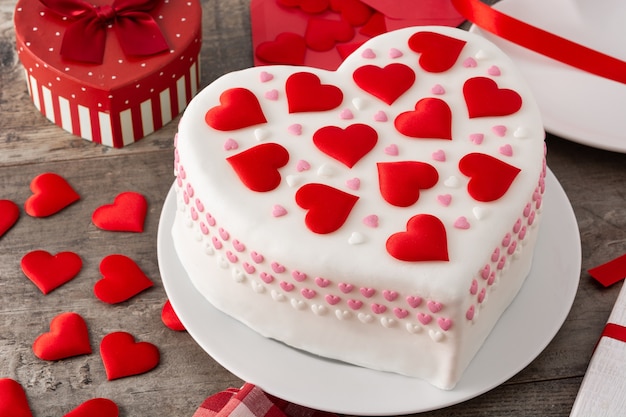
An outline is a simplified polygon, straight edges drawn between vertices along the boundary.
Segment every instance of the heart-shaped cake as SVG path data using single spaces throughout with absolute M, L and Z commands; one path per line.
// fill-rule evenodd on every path
M 202 91 L 183 114 L 176 140 L 175 165 L 178 209 L 172 232 L 177 254 L 197 289 L 216 307 L 264 335 L 322 356 L 373 368 L 422 378 L 443 389 L 452 389 L 498 319 L 519 291 L 530 269 L 538 227 L 546 171 L 543 129 L 537 105 L 512 62 L 489 41 L 459 29 L 419 26 L 377 36 L 360 47 L 334 72 L 304 67 L 277 66 L 255 67 L 223 76 Z

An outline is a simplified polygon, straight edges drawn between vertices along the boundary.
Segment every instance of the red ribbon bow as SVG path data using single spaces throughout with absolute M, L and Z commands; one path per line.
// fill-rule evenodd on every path
M 103 62 L 107 31 L 109 25 L 113 28 L 123 51 L 127 56 L 145 56 L 167 51 L 169 47 L 159 27 L 154 19 L 149 13 L 161 0 L 114 0 L 111 5 L 96 6 L 80 0 L 40 0 L 40 2 L 62 17 L 67 18 L 71 22 L 65 32 L 60 52 L 63 57 L 71 60 L 99 64 Z

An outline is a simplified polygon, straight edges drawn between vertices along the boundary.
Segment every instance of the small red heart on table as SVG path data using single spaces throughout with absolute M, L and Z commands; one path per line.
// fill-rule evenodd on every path
M 507 192 L 515 178 L 521 170 L 498 159 L 486 154 L 478 153 L 471 153 L 464 156 L 458 163 L 459 169 L 462 173 L 470 178 L 467 188 L 468 192 L 475 200 L 483 202 L 488 202 L 496 200 L 500 198 Z
M 304 64 L 307 47 L 304 38 L 300 35 L 288 32 L 284 32 L 277 35 L 273 41 L 268 41 L 260 43 L 255 49 L 255 53 L 258 58 L 267 63 L 291 65 L 302 65 Z
M 147 213 L 147 203 L 145 198 L 142 194 L 134 192 L 124 192 L 115 197 L 113 204 L 104 205 L 96 209 L 92 215 L 92 221 L 98 228 L 109 231 L 136 232 L 138 233 L 143 232 L 145 218 Z
M 447 240 L 447 236 L 445 228 L 443 224 L 437 217 L 427 214 L 419 214 L 410 218 L 407 224 L 407 230 L 404 232 L 399 232 L 392 235 L 387 239 L 386 246 L 388 253 L 397 259 L 410 262 L 425 261 L 448 261 Z
M 17 381 L 9 378 L 2 378 L 0 381 L 0 416 L 13 417 L 32 417 L 32 413 L 29 406 L 25 391 Z
M 129 333 L 120 331 L 111 333 L 105 336 L 102 341 L 100 347 L 100 352 L 108 380 L 112 380 L 116 379 L 144 373 L 150 371 L 159 364 L 160 356 L 158 348 L 154 345 L 148 342 L 135 342 L 134 336 Z
M 264 143 L 227 158 L 227 160 L 242 181 L 250 190 L 260 192 L 266 192 L 275 189 L 281 183 L 281 176 L 278 169 L 286 165 L 289 160 L 289 155 L 287 150 L 281 145 L 274 143 Z
M 376 144 L 378 139 L 378 134 L 373 128 L 365 124 L 353 124 L 343 129 L 336 126 L 325 126 L 316 131 L 313 136 L 313 141 L 317 148 L 326 154 L 339 161 L 351 169 L 359 160 L 370 152 Z
M 48 294 L 53 290 L 73 279 L 80 271 L 82 267 L 82 260 L 79 255 L 73 252 L 63 252 L 53 255 L 43 250 L 36 250 L 26 254 L 21 260 L 21 268 L 23 272 L 44 294 Z
M 19 218 L 20 214 L 19 208 L 16 203 L 10 200 L 0 200 L 0 238 L 16 223 Z
M 119 417 L 119 408 L 114 401 L 104 398 L 94 398 L 83 403 L 62 417 Z
M 394 124 L 397 130 L 404 135 L 415 138 L 452 140 L 452 113 L 447 103 L 441 99 L 433 98 L 422 98 L 415 105 L 415 110 L 401 113 L 395 119 Z
M 303 186 L 299 188 L 295 195 L 296 203 L 302 208 L 308 211 L 305 217 L 305 224 L 313 233 L 324 234 L 330 233 L 340 228 L 346 220 L 357 201 L 358 197 L 329 186 L 323 184 L 311 183 Z
M 178 317 L 171 304 L 169 300 L 167 300 L 164 305 L 161 312 L 161 319 L 165 326 L 172 330 L 177 331 L 186 331 L 184 326 Z
M 353 74 L 353 79 L 360 88 L 378 98 L 387 104 L 391 105 L 394 101 L 407 91 L 414 83 L 416 78 L 415 73 L 411 68 L 403 64 L 397 63 L 393 63 L 381 68 L 373 65 L 367 65 L 357 68 Z
M 438 182 L 439 175 L 436 169 L 431 165 L 426 163 L 415 161 L 402 161 L 396 162 L 378 163 L 379 186 L 381 194 L 386 201 L 391 204 L 398 207 L 408 207 L 418 201 L 421 189 L 428 189 L 432 187 Z
M 117 254 L 106 256 L 100 263 L 100 271 L 103 276 L 94 286 L 94 293 L 97 298 L 106 303 L 111 304 L 116 304 L 127 300 L 147 289 L 153 286 L 153 283 L 132 259 L 126 256 Z
M 409 38 L 409 46 L 411 50 L 421 54 L 419 60 L 420 65 L 425 71 L 433 73 L 439 73 L 444 72 L 451 68 L 456 62 L 462 50 L 467 42 L 438 33 L 425 31 L 416 33 Z
M 205 116 L 205 122 L 214 129 L 222 131 L 230 131 L 268 122 L 267 121 L 257 98 L 251 91 L 244 88 L 234 88 L 224 91 L 219 97 L 220 105 L 214 107 L 208 110 Z
M 347 42 L 351 40 L 355 34 L 354 28 L 345 20 L 334 20 L 316 17 L 308 19 L 304 37 L 307 45 L 311 50 L 321 52 L 328 51 L 335 47 L 335 43 Z
M 37 357 L 43 360 L 53 361 L 86 354 L 92 353 L 89 337 L 87 325 L 84 320 L 79 314 L 72 312 L 65 312 L 54 317 L 50 324 L 50 332 L 41 335 L 33 342 L 33 351 Z
M 34 217 L 46 217 L 56 213 L 80 199 L 79 195 L 65 179 L 59 175 L 54 173 L 45 173 L 37 176 L 31 181 L 30 188 L 33 193 L 26 201 L 24 207 L 27 214 Z

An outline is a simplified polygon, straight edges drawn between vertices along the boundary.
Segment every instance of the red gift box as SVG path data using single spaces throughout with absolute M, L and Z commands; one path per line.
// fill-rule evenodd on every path
M 14 17 L 18 54 L 25 70 L 29 94 L 38 110 L 58 126 L 87 140 L 118 148 L 128 145 L 161 128 L 180 113 L 199 89 L 199 57 L 201 42 L 201 9 L 199 0 L 90 0 L 90 4 L 83 0 L 18 0 Z

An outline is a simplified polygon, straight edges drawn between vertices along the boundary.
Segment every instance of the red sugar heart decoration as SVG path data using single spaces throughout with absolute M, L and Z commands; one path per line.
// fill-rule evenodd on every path
M 344 129 L 334 126 L 329 126 L 323 127 L 316 131 L 313 136 L 313 141 L 317 148 L 326 154 L 339 161 L 351 168 L 363 157 L 369 153 L 377 143 L 378 135 L 376 131 L 368 125 L 362 124 L 353 124 Z
M 306 72 L 300 72 L 292 74 L 287 80 L 285 87 L 288 103 L 289 113 L 310 112 L 331 110 L 338 107 L 343 102 L 343 94 L 340 88 L 333 85 L 322 84 L 318 76 L 312 73 Z
M 364 3 L 359 0 L 331 0 L 331 9 L 336 12 L 340 13 L 342 19 L 343 19 L 353 26 L 362 26 L 369 20 L 374 11 L 374 10 Z
M 42 360 L 53 361 L 86 354 L 90 354 L 92 351 L 90 343 L 87 325 L 83 318 L 79 314 L 72 312 L 62 313 L 53 318 L 50 324 L 50 332 L 42 334 L 35 340 L 32 347 L 35 355 Z
M 304 38 L 300 35 L 293 33 L 285 32 L 277 35 L 273 41 L 268 41 L 260 43 L 256 48 L 255 53 L 259 59 L 267 63 L 274 64 L 297 65 L 303 65 L 305 61 L 305 57 L 307 48 Z
M 265 143 L 253 147 L 226 159 L 233 168 L 240 179 L 250 190 L 260 192 L 266 192 L 275 189 L 281 183 L 281 177 L 278 169 L 286 165 L 289 159 L 289 153 L 283 146 L 275 143 Z
M 475 200 L 483 202 L 488 202 L 496 200 L 502 197 L 508 190 L 513 181 L 521 170 L 500 160 L 489 155 L 478 153 L 471 153 L 464 156 L 459 162 L 459 169 L 462 173 L 470 178 L 467 187 L 469 193 Z
M 150 371 L 158 365 L 160 360 L 160 354 L 158 348 L 150 342 L 135 342 L 134 336 L 129 333 L 121 331 L 108 334 L 102 339 L 100 347 L 100 352 L 108 380 L 112 380 L 144 373 Z
M 477 77 L 466 80 L 463 87 L 463 92 L 470 118 L 497 116 L 506 116 L 517 112 L 522 107 L 522 98 L 516 91 L 509 89 L 500 89 L 495 81 L 489 78 L 483 77 Z
M 134 192 L 123 192 L 116 196 L 112 204 L 104 205 L 96 209 L 92 215 L 92 221 L 98 228 L 109 231 L 134 232 L 139 233 L 143 232 L 145 219 L 147 212 L 147 202 L 145 198 L 142 194 Z
M 219 97 L 220 105 L 214 107 L 208 110 L 205 116 L 205 122 L 211 127 L 217 130 L 224 131 L 231 131 L 267 122 L 257 97 L 250 90 L 243 88 L 234 88 L 224 91 Z
M 392 63 L 383 68 L 372 65 L 367 65 L 357 68 L 353 74 L 353 79 L 360 88 L 378 98 L 387 104 L 390 105 L 410 88 L 416 80 L 415 72 L 409 67 L 403 64 L 397 63 Z
M 21 260 L 21 268 L 24 274 L 46 295 L 58 287 L 73 279 L 80 271 L 82 267 L 82 259 L 76 253 L 70 252 L 63 252 L 53 255 L 43 250 L 37 250 L 27 253 Z
M 169 300 L 167 300 L 164 305 L 161 312 L 161 319 L 165 326 L 172 330 L 177 331 L 185 331 L 185 328 L 175 312 Z
M 323 184 L 311 183 L 303 186 L 298 189 L 295 196 L 296 202 L 300 207 L 308 211 L 305 217 L 305 223 L 312 232 L 320 234 L 327 234 L 336 231 L 343 225 L 357 201 L 358 197 L 329 186 Z
M 439 176 L 437 170 L 431 165 L 426 163 L 415 161 L 402 161 L 398 162 L 377 163 L 379 182 L 379 186 L 381 194 L 386 201 L 391 204 L 398 207 L 408 207 L 418 201 L 421 189 L 427 189 L 432 187 L 437 183 Z
M 25 391 L 17 381 L 9 378 L 0 378 L 0 416 L 13 417 L 33 417 L 28 402 Z
M 103 276 L 94 286 L 94 293 L 97 298 L 106 303 L 111 304 L 116 304 L 127 300 L 147 289 L 153 286 L 153 283 L 132 259 L 126 256 L 117 254 L 106 256 L 100 263 L 100 271 Z
M 425 71 L 433 73 L 440 73 L 449 70 L 456 62 L 466 42 L 462 40 L 433 32 L 422 31 L 424 32 L 418 32 L 411 36 L 408 42 L 409 48 L 415 52 L 420 53 L 419 64 Z
M 327 10 L 330 4 L 330 0 L 277 0 L 277 4 L 287 7 L 298 7 L 304 12 L 310 14 L 317 14 Z
M 10 200 L 0 200 L 0 238 L 16 223 L 19 218 L 20 214 L 19 208 L 16 203 Z
M 447 236 L 445 228 L 442 222 L 435 216 L 428 214 L 419 214 L 410 218 L 407 224 L 406 231 L 396 233 L 390 236 L 386 243 L 386 247 L 389 254 L 395 258 L 400 260 L 409 262 L 428 261 L 448 261 Z
M 35 177 L 30 184 L 30 188 L 33 193 L 26 201 L 24 205 L 26 213 L 33 217 L 46 217 L 56 213 L 80 199 L 80 197 L 67 181 L 59 175 L 54 173 L 44 173 Z
M 417 138 L 443 139 L 448 140 L 452 140 L 452 113 L 447 103 L 441 99 L 433 98 L 423 98 L 416 103 L 414 111 L 403 112 L 396 117 L 394 124 L 397 130 L 401 133 L 407 136 Z
M 311 50 L 321 52 L 328 51 L 335 47 L 335 43 L 349 42 L 354 36 L 354 29 L 346 20 L 336 20 L 314 17 L 309 19 L 307 25 L 304 36 L 306 44 Z
M 94 398 L 83 403 L 62 417 L 119 417 L 119 408 L 114 401 L 104 398 Z

